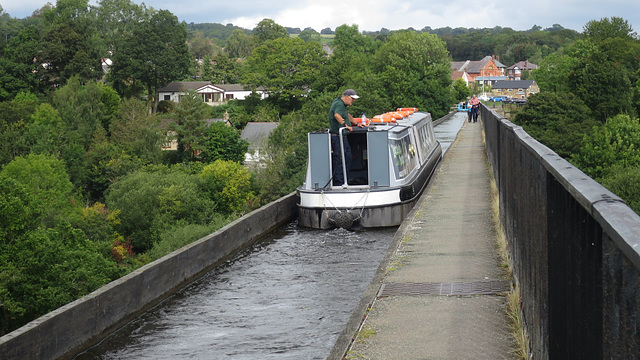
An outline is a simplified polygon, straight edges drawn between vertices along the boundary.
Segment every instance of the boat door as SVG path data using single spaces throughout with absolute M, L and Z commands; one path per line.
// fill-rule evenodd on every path
M 368 153 L 369 185 L 375 188 L 381 186 L 390 186 L 389 157 L 388 132 L 385 130 L 381 131 L 367 131 Z
M 316 189 L 323 188 L 328 185 L 331 178 L 331 153 L 330 136 L 328 132 L 315 132 L 308 134 L 308 142 L 309 146 L 308 151 L 308 169 L 310 184 L 307 184 L 307 188 Z

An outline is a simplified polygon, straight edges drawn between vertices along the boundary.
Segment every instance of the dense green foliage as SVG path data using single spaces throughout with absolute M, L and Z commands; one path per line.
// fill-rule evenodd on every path
M 594 131 L 584 138 L 581 149 L 571 157 L 571 161 L 588 175 L 602 183 L 606 187 L 624 200 L 635 212 L 640 213 L 640 193 L 639 189 L 640 179 L 640 120 L 626 115 L 617 115 L 598 127 L 594 128 Z
M 224 160 L 233 161 L 239 163 L 243 162 L 249 147 L 249 143 L 240 137 L 240 132 L 233 127 L 229 126 L 223 122 L 217 122 L 210 124 L 207 130 L 206 141 L 203 145 L 201 154 L 199 156 L 206 162 L 213 162 L 216 160 Z
M 84 220 L 63 163 L 50 155 L 29 155 L 25 157 L 17 157 L 0 171 L 0 281 L 0 332 L 5 332 L 24 324 L 34 318 L 69 302 L 125 274 L 108 256 L 100 251 L 99 246 L 91 241 L 82 230 L 77 228 Z
M 572 161 L 592 178 L 599 180 L 607 177 L 616 166 L 627 168 L 637 168 L 640 164 L 640 121 L 627 115 L 617 115 L 609 120 L 601 126 L 595 128 L 593 132 L 586 136 L 583 145 L 578 152 L 573 154 Z
M 244 213 L 292 191 L 303 182 L 307 156 L 306 132 L 328 127 L 328 105 L 347 88 L 354 88 L 361 96 L 349 110 L 355 117 L 365 112 L 368 117 L 400 107 L 419 107 L 437 118 L 447 113 L 450 105 L 467 97 L 470 89 L 451 81 L 450 62 L 496 55 L 505 65 L 526 59 L 543 66 L 533 74 L 544 92 L 532 98 L 516 120 L 535 136 L 636 205 L 638 173 L 640 82 L 638 37 L 623 19 L 613 18 L 587 23 L 584 35 L 558 26 L 521 32 L 505 28 L 483 29 L 429 29 L 363 33 L 354 25 L 343 25 L 334 30 L 288 29 L 266 18 L 253 30 L 215 24 L 183 24 L 167 10 L 157 10 L 125 0 L 101 0 L 94 6 L 86 0 L 58 0 L 55 6 L 50 3 L 24 20 L 13 19 L 0 8 L 0 233 L 0 334 L 6 333 L 47 312 L 215 230 Z M 189 92 L 176 104 L 164 100 L 158 107 L 157 90 L 170 82 L 198 78 L 216 83 L 241 83 L 248 89 L 262 89 L 270 95 L 263 100 L 258 93 L 214 107 L 206 106 L 196 92 Z M 239 133 L 249 121 L 276 121 L 280 124 L 270 136 L 265 166 L 248 171 L 242 164 L 248 146 Z M 322 45 L 331 35 L 332 55 L 326 53 Z M 215 120 L 228 116 L 232 127 Z M 176 141 L 178 151 L 166 150 Z
M 638 120 L 639 109 L 640 62 L 638 55 L 640 51 L 640 42 L 627 21 L 616 17 L 590 21 L 585 26 L 584 37 L 561 51 L 545 58 L 533 74 L 542 92 L 531 97 L 527 105 L 516 116 L 514 121 L 534 137 L 573 163 L 591 177 L 600 182 L 625 200 L 636 212 L 640 213 L 638 183 L 640 163 L 640 126 Z
M 528 101 L 527 106 L 516 115 L 515 122 L 524 127 L 529 134 L 551 148 L 562 157 L 569 157 L 579 151 L 583 136 L 590 132 L 592 128 L 599 124 L 593 118 L 590 110 L 581 99 L 571 93 L 543 92 L 531 96 Z

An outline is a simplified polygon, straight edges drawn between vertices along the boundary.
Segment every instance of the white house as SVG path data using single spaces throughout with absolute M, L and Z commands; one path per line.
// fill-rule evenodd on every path
M 158 90 L 158 94 L 159 100 L 166 100 L 175 102 L 179 102 L 182 96 L 186 94 L 188 90 L 195 90 L 202 98 L 205 103 L 212 106 L 220 105 L 225 103 L 230 100 L 243 100 L 253 92 L 246 90 L 242 84 L 217 84 L 215 85 L 210 82 L 204 81 L 194 81 L 192 82 L 172 82 L 165 87 Z M 268 95 L 262 87 L 255 91 L 264 99 Z

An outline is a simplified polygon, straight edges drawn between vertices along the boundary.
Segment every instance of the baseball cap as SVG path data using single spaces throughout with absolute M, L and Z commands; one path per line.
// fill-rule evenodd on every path
M 359 97 L 353 89 L 349 89 L 345 91 L 344 90 L 343 96 L 349 96 L 355 99 L 358 99 Z

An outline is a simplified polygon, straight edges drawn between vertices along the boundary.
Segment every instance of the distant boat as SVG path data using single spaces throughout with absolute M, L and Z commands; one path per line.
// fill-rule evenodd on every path
M 461 102 L 458 104 L 457 111 L 468 112 L 470 111 L 470 106 L 467 106 L 465 102 Z
M 298 188 L 300 198 L 298 224 L 304 227 L 327 229 L 338 227 L 349 229 L 395 226 L 399 225 L 413 207 L 442 157 L 442 149 L 435 137 L 431 115 L 413 108 L 402 108 L 394 112 L 379 115 L 371 119 L 361 119 L 369 125 L 365 128 L 353 127 L 353 132 L 347 134 L 345 140 L 350 142 L 352 156 L 352 166 L 346 177 L 346 183 L 338 186 L 332 186 L 332 165 L 330 135 L 327 130 L 308 133 L 309 156 L 305 183 Z M 341 132 L 347 130 L 341 127 Z

